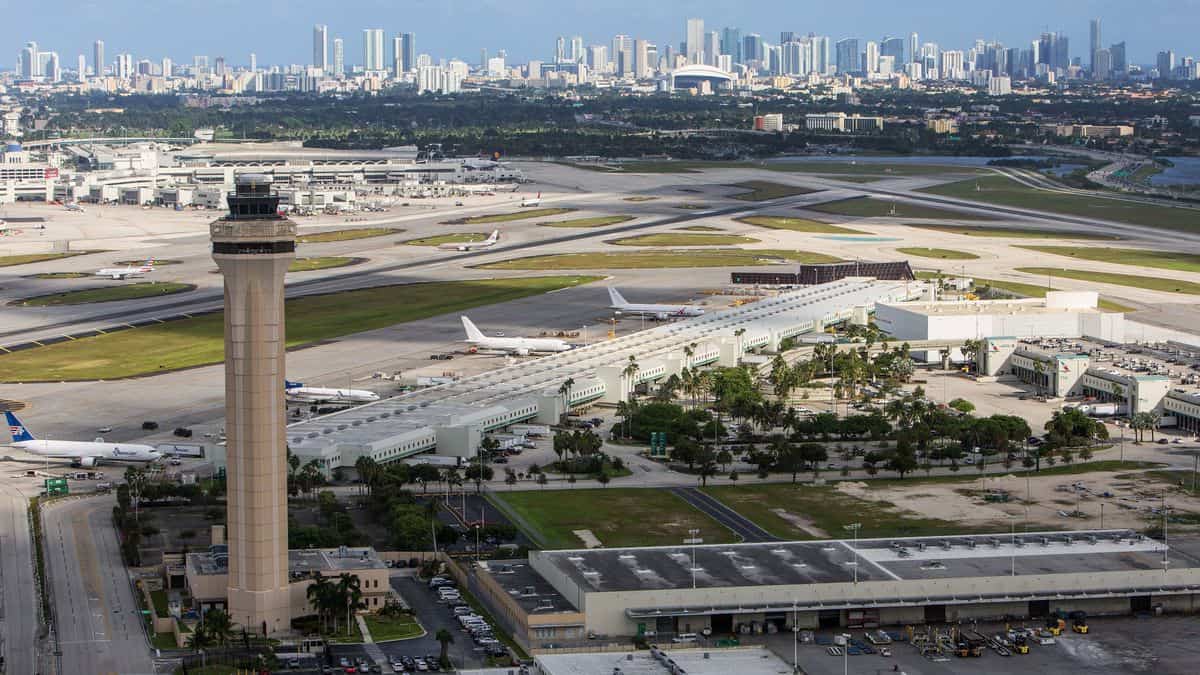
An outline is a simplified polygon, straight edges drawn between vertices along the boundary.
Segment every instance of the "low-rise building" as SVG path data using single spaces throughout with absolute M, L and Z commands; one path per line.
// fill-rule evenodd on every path
M 995 300 L 884 303 L 876 306 L 876 322 L 881 329 L 900 340 L 979 339 L 994 337 L 1090 337 L 1109 342 L 1119 343 L 1124 341 L 1124 314 L 1099 310 L 1097 293 L 1051 291 L 1043 298 Z

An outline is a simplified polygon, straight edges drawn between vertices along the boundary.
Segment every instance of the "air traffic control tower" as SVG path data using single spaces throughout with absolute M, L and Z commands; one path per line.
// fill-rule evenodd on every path
M 229 215 L 210 224 L 213 256 L 224 278 L 224 311 L 227 483 L 228 612 L 233 622 L 253 633 L 273 635 L 290 629 L 286 484 L 284 276 L 295 255 L 296 224 L 278 214 L 278 197 L 271 194 L 271 178 L 261 175 L 241 175 L 236 180 L 236 192 L 228 196 Z

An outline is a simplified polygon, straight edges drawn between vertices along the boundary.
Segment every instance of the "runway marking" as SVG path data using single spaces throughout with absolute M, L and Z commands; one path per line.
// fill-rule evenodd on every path
M 76 340 L 78 339 L 69 334 L 65 334 L 61 336 L 63 337 L 70 340 Z
M 44 344 L 36 340 L 30 340 L 31 343 L 36 345 L 40 347 L 41 346 L 45 346 Z
M 10 353 L 12 352 L 8 349 L 4 347 L 0 346 L 0 351 L 2 351 L 6 353 Z

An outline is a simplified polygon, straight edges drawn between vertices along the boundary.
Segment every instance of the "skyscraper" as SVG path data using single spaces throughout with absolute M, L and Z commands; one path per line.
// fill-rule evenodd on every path
M 1095 18 L 1090 21 L 1090 37 L 1089 66 L 1093 77 L 1096 77 L 1096 52 L 1101 49 L 1101 19 Z
M 1038 62 L 1046 64 L 1053 70 L 1065 70 L 1070 66 L 1069 47 L 1069 38 L 1065 35 L 1051 32 L 1042 34 L 1039 41 Z
M 371 72 L 376 72 L 384 70 L 384 29 L 363 29 L 363 62 L 364 70 Z
M 910 63 L 914 63 L 919 61 L 919 36 L 917 32 L 912 32 L 909 37 L 909 49 L 908 54 Z
M 696 64 L 703 63 L 704 20 L 699 18 L 688 18 L 686 24 L 685 54 L 689 63 Z
M 643 39 L 634 39 L 633 58 L 633 71 L 635 78 L 642 79 L 649 77 L 651 73 L 651 67 L 648 61 L 649 55 L 649 44 L 647 40 Z
M 415 34 L 410 32 L 401 34 L 402 52 L 402 57 L 401 64 L 404 72 L 412 72 L 416 67 Z
M 878 43 L 872 41 L 868 41 L 865 46 L 865 61 L 862 65 L 864 70 L 867 74 L 873 74 L 879 72 L 879 67 L 880 51 Z
M 902 38 L 887 38 L 880 44 L 880 56 L 890 56 L 894 58 L 894 65 L 900 65 L 906 63 L 905 54 L 905 40 Z
M 718 57 L 720 53 L 720 35 L 715 31 L 705 33 L 705 37 L 703 46 L 704 58 L 704 62 L 709 65 L 717 65 Z
M 284 381 L 286 353 L 285 333 L 284 277 L 295 256 L 296 225 L 278 214 L 279 197 L 271 195 L 271 180 L 268 176 L 249 174 L 237 177 L 235 194 L 228 195 L 229 215 L 210 224 L 213 256 L 224 279 L 224 307 L 228 573 L 227 586 L 228 613 L 233 622 L 256 634 L 271 635 L 290 630 L 290 621 Z
M 722 32 L 722 37 L 720 47 L 721 54 L 729 55 L 734 63 L 740 63 L 743 61 L 742 54 L 742 45 L 740 28 L 732 27 L 725 27 Z
M 859 42 L 857 38 L 848 38 L 837 41 L 835 49 L 835 63 L 838 74 L 847 73 L 860 73 L 862 69 L 860 61 Z
M 615 66 L 616 72 L 620 75 L 625 75 L 632 71 L 632 61 L 633 39 L 626 35 L 617 35 L 613 38 L 611 59 Z
M 93 71 L 95 76 L 100 77 L 104 76 L 106 64 L 105 59 L 105 44 L 103 40 L 96 40 L 93 45 Z
M 810 66 L 810 71 L 815 72 L 821 75 L 828 75 L 831 65 L 830 38 L 826 36 L 822 36 L 810 35 L 808 39 L 810 44 L 811 53 Z
M 557 65 L 563 63 L 566 59 L 566 42 L 564 36 L 558 36 L 556 40 L 556 44 L 554 61 Z
M 326 25 L 318 24 L 313 27 L 313 52 L 312 63 L 313 67 L 318 68 L 325 72 L 329 71 L 328 36 L 328 29 Z
M 251 72 L 257 72 L 257 57 L 256 53 L 251 52 L 249 56 L 249 68 Z
M 392 59 L 391 66 L 393 78 L 399 79 L 404 71 L 403 66 L 403 61 L 402 57 L 403 51 L 402 38 L 399 34 L 392 38 Z
M 1171 50 L 1157 52 L 1156 65 L 1160 79 L 1173 79 L 1175 66 L 1175 53 Z
M 569 44 L 568 59 L 574 63 L 581 63 L 585 61 L 584 42 L 582 36 L 577 35 L 572 37 Z
M 333 52 L 333 75 L 340 78 L 345 73 L 344 62 L 344 43 L 343 39 L 339 37 L 335 37 L 332 42 Z
M 757 62 L 761 64 L 764 59 L 764 44 L 761 36 L 756 33 L 749 33 L 743 39 L 743 63 Z
M 1113 77 L 1117 79 L 1124 79 L 1128 74 L 1129 69 L 1127 60 L 1126 49 L 1126 44 L 1123 40 L 1122 42 L 1111 45 L 1109 49 L 1111 55 L 1112 71 Z

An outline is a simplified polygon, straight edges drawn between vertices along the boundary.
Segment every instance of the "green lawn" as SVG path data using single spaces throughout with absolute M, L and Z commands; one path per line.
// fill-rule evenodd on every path
M 868 197 L 856 197 L 816 205 L 803 207 L 808 210 L 838 215 L 856 217 L 884 217 L 973 220 L 992 220 L 986 216 L 922 205 L 894 202 L 887 200 Z
M 1021 272 L 1043 276 L 1060 277 L 1097 283 L 1111 284 L 1164 292 L 1190 294 L 1200 294 L 1200 283 L 1191 282 L 1159 277 L 1153 277 L 1108 273 L 1085 270 L 1041 267 L 1024 267 L 1015 269 Z
M 76 305 L 138 299 L 187 292 L 195 289 L 195 285 L 173 282 L 138 282 L 138 283 L 77 290 L 39 296 L 13 301 L 14 305 L 33 307 Z
M 408 639 L 421 636 L 424 632 L 422 627 L 412 615 L 405 615 L 396 617 L 368 614 L 364 618 L 368 630 L 371 634 L 373 641 L 380 642 Z
M 635 216 L 623 215 L 618 215 L 614 216 L 598 216 L 537 223 L 541 226 L 567 228 L 584 228 L 603 227 L 633 220 Z
M 480 265 L 479 269 L 532 270 L 621 269 L 686 268 L 753 266 L 776 264 L 779 259 L 805 263 L 821 263 L 840 262 L 839 258 L 819 253 L 769 249 L 753 250 L 731 249 L 695 249 L 691 250 L 643 250 L 609 253 L 586 253 L 552 254 L 519 258 Z
M 1200 231 L 1200 210 L 1188 208 L 1153 205 L 1107 198 L 1101 193 L 1087 196 L 1054 192 L 1029 188 L 1003 176 L 995 175 L 922 189 L 924 192 L 1011 207 L 1024 208 L 1145 226 L 1194 232 Z
M 896 176 L 923 176 L 982 173 L 986 170 L 972 167 L 926 164 L 889 164 L 881 162 L 858 162 L 851 158 L 841 162 L 825 161 L 770 162 L 761 167 L 776 171 L 837 175 L 866 176 L 881 178 Z
M 1003 280 L 998 280 L 975 278 L 974 282 L 976 289 L 986 286 L 1011 293 L 1020 296 L 1035 298 L 1044 298 L 1048 287 L 1042 285 Z M 1107 311 L 1118 312 L 1132 312 L 1136 309 L 1106 298 L 1102 296 L 1099 301 L 1099 307 Z M 1051 287 L 1049 290 L 1062 290 Z
M 1072 232 L 993 226 L 972 226 L 937 224 L 910 224 L 906 226 L 942 232 L 969 236 L 984 237 L 1038 239 L 1095 240 L 1116 240 L 1120 237 L 1107 235 L 1078 233 Z
M 452 244 L 467 243 L 483 241 L 488 237 L 488 233 L 471 232 L 473 233 L 459 233 L 445 234 L 415 239 L 407 240 L 399 243 L 406 245 L 419 246 L 428 246 L 432 247 L 444 244 Z
M 517 299 L 593 281 L 598 277 L 554 276 L 393 285 L 287 300 L 287 343 L 290 348 L 414 320 Z M 114 379 L 222 362 L 223 358 L 223 315 L 216 313 L 75 340 L 0 355 L 0 379 L 7 381 L 41 381 Z
M 838 491 L 834 486 L 796 486 L 789 484 L 767 484 L 769 485 L 708 487 L 705 491 L 776 536 L 788 539 L 843 538 L 849 536 L 843 526 L 856 522 L 863 524 L 858 536 L 865 538 L 913 536 L 930 536 L 991 531 L 995 528 L 965 527 L 956 522 L 929 518 L 921 518 L 893 503 L 857 498 Z
M 32 278 L 41 279 L 72 279 L 87 278 L 94 275 L 84 272 L 53 272 L 51 273 L 42 273 L 31 275 Z
M 624 171 L 630 173 L 656 173 L 660 174 L 681 173 L 696 173 L 701 169 L 722 168 L 757 168 L 757 164 L 746 162 L 695 161 L 635 161 L 621 164 L 620 168 Z
M 1051 254 L 1093 261 L 1187 272 L 1200 273 L 1200 255 L 1170 251 L 1105 247 L 1039 246 L 1026 245 L 1020 248 Z
M 572 208 L 534 208 L 506 214 L 495 214 L 467 217 L 449 221 L 445 224 L 461 224 L 465 225 L 501 223 L 534 218 L 545 218 L 572 212 L 576 210 Z
M 980 257 L 972 253 L 947 249 L 937 248 L 913 247 L 897 248 L 900 253 L 919 257 L 949 260 L 974 260 Z
M 313 258 L 296 258 L 289 266 L 288 272 L 303 272 L 342 267 L 356 264 L 364 260 L 360 258 L 346 257 L 317 257 Z
M 310 233 L 301 235 L 297 239 L 297 243 L 325 243 L 360 239 L 397 234 L 405 230 L 397 228 L 350 228 Z
M 819 190 L 759 180 L 751 180 L 730 185 L 730 187 L 745 188 L 748 192 L 732 195 L 732 198 L 745 201 L 764 201 L 800 195 L 810 194 Z
M 572 531 L 590 529 L 605 547 L 652 546 L 678 544 L 688 537 L 688 529 L 698 529 L 705 543 L 720 543 L 736 541 L 729 530 L 666 490 L 627 488 L 601 488 L 596 489 L 534 491 L 493 493 L 494 497 L 508 504 L 532 527 L 549 549 L 581 548 L 584 544 Z
M 654 201 L 660 198 L 656 196 L 642 195 L 636 195 L 623 198 L 625 201 L 634 202 L 643 202 Z
M 725 234 L 667 233 L 654 233 L 638 235 L 607 241 L 608 244 L 624 246 L 661 246 L 665 247 L 680 246 L 723 246 L 758 243 L 758 239 L 739 235 Z
M 784 230 L 806 233 L 829 234 L 868 234 L 863 231 L 839 226 L 809 219 L 801 218 L 770 216 L 749 216 L 734 219 L 738 222 L 771 229 Z
M 674 229 L 681 231 L 696 232 L 724 232 L 722 228 L 703 225 L 691 225 Z
M 0 267 L 4 267 L 48 261 L 62 259 L 97 252 L 99 251 L 69 251 L 65 252 L 28 254 L 5 256 L 0 256 Z

